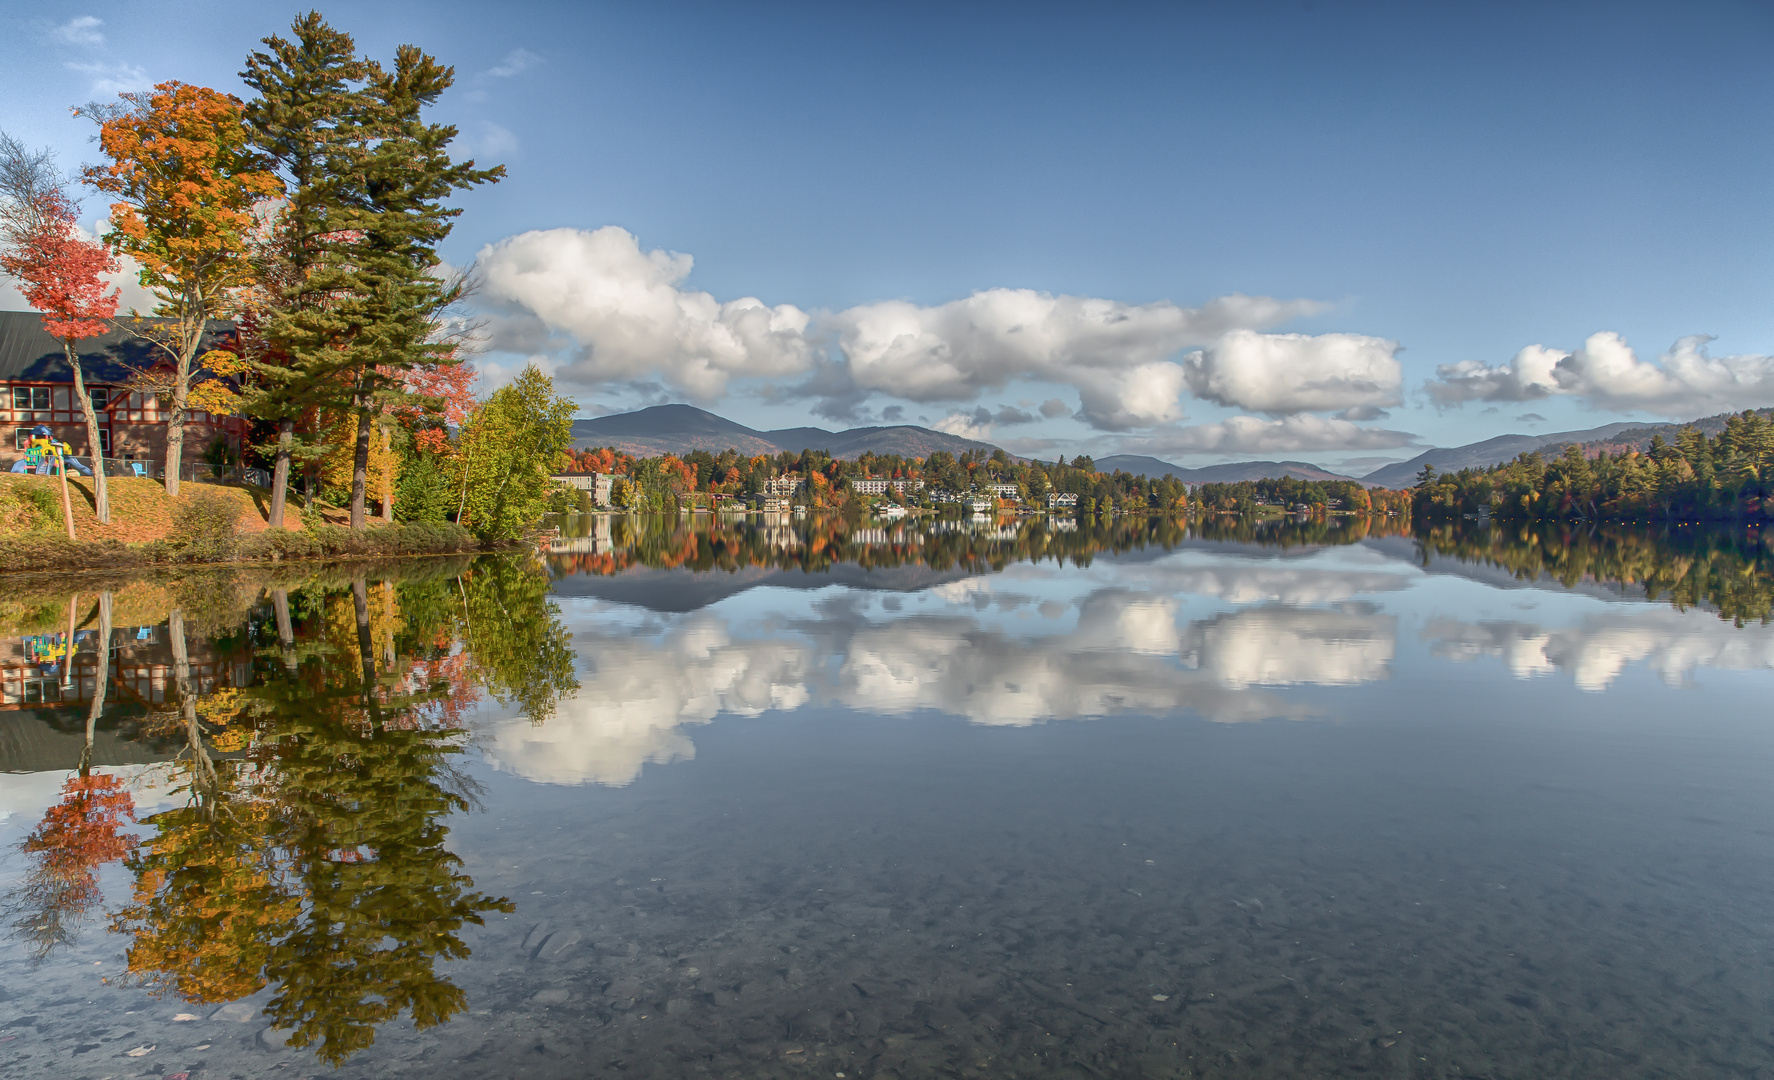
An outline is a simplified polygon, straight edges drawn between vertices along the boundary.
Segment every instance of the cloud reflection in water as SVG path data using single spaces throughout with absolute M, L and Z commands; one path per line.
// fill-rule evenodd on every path
M 1609 689 L 1630 663 L 1641 662 L 1670 686 L 1685 685 L 1700 666 L 1726 670 L 1762 670 L 1774 668 L 1774 626 L 1738 627 L 1704 613 L 1647 607 L 1593 615 L 1570 627 L 1548 627 L 1524 621 L 1469 622 L 1447 618 L 1431 620 L 1423 632 L 1435 656 L 1456 662 L 1496 656 L 1519 679 L 1567 671 L 1578 688 L 1594 693 Z
M 684 726 L 707 722 L 723 712 L 745 715 L 826 702 L 881 716 L 931 710 L 986 725 L 1014 726 L 1133 713 L 1189 712 L 1219 722 L 1306 717 L 1307 705 L 1253 688 L 1302 684 L 1346 685 L 1385 677 L 1394 654 L 1396 619 L 1349 602 L 1329 609 L 1273 603 L 1182 624 L 1178 597 L 1119 587 L 1098 588 L 1075 602 L 1076 622 L 1064 631 L 1051 601 L 1040 605 L 1044 618 L 993 622 L 988 615 L 1032 609 L 1028 596 L 994 592 L 989 578 L 938 586 L 929 596 L 947 602 L 936 610 L 896 611 L 849 592 L 819 603 L 816 619 L 778 615 L 748 622 L 770 628 L 748 638 L 714 610 L 666 618 L 664 633 L 648 635 L 602 620 L 577 635 L 587 665 L 577 698 L 561 704 L 558 716 L 540 728 L 518 719 L 494 723 L 486 749 L 496 766 L 538 782 L 623 785 L 635 779 L 645 764 L 685 760 L 695 755 Z M 1257 580 L 1240 585 L 1234 568 L 1219 570 L 1211 591 L 1273 601 L 1279 594 L 1342 599 L 1369 587 L 1390 587 L 1394 574 L 1355 575 L 1362 580 L 1314 581 L 1311 571 L 1258 569 Z

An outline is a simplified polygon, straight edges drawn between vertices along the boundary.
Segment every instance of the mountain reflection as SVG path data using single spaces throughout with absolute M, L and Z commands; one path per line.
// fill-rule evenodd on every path
M 1402 664 L 1495 663 L 1519 679 L 1561 674 L 1589 692 L 1612 689 L 1634 664 L 1677 686 L 1701 670 L 1774 669 L 1767 547 L 1754 537 L 1540 534 L 1457 528 L 1408 536 L 1370 521 L 1120 521 L 1070 529 L 1029 522 L 858 525 L 826 520 L 748 527 L 697 518 L 578 520 L 548 555 L 414 561 L 394 569 L 329 569 L 295 582 L 244 570 L 67 595 L 19 586 L 0 606 L 0 756 L 7 810 L 23 818 L 0 915 L 37 961 L 101 924 L 122 937 L 131 982 L 205 1006 L 251 998 L 274 1029 L 333 1065 L 373 1043 L 379 1026 L 404 1015 L 421 1028 L 448 1022 L 469 1004 L 441 964 L 468 956 L 464 931 L 512 902 L 478 890 L 449 845 L 453 820 L 476 807 L 475 761 L 539 783 L 628 785 L 650 765 L 693 758 L 692 728 L 722 716 L 826 708 L 888 719 L 933 713 L 995 728 L 1179 713 L 1224 723 L 1333 715 L 1345 690 L 1391 679 Z M 106 874 L 129 882 L 107 895 Z

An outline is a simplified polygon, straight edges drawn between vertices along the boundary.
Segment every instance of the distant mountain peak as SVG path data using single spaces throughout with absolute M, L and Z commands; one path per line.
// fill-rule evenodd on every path
M 667 453 L 683 454 L 698 449 L 717 453 L 730 447 L 748 455 L 821 450 L 849 460 L 868 452 L 924 457 L 939 450 L 957 454 L 971 449 L 998 450 L 995 445 L 911 425 L 857 428 L 835 431 L 810 426 L 770 430 L 754 429 L 689 404 L 656 405 L 631 412 L 574 421 L 573 440 L 577 448 L 612 445 L 624 453 L 649 456 Z

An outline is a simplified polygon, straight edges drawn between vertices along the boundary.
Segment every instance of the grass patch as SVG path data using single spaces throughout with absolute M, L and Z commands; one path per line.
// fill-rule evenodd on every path
M 483 546 L 469 531 L 452 523 L 377 525 L 357 533 L 338 523 L 345 514 L 290 505 L 283 529 L 269 529 L 267 522 L 269 499 L 264 489 L 235 484 L 183 484 L 179 498 L 169 497 L 160 481 L 133 477 L 108 477 L 111 522 L 102 526 L 96 519 L 90 477 L 68 478 L 77 541 L 66 540 L 59 478 L 22 474 L 0 474 L 0 572 L 26 573 L 65 570 L 103 570 L 166 565 L 323 559 L 353 559 L 474 552 Z

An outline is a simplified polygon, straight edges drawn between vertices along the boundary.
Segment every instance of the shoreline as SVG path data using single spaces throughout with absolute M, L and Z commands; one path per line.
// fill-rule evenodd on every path
M 410 523 L 379 526 L 357 532 L 332 524 L 312 530 L 268 529 L 246 534 L 167 538 L 131 543 L 114 540 L 72 540 L 44 531 L 0 536 L 0 580 L 54 574 L 121 572 L 148 572 L 181 568 L 246 568 L 403 558 L 476 555 L 524 548 L 523 540 L 488 545 L 454 522 L 441 525 Z

